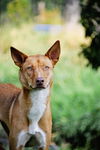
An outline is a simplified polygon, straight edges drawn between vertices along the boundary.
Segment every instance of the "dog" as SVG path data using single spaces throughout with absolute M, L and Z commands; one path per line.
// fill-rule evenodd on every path
M 60 54 L 60 42 L 56 41 L 53 45 L 47 52 L 45 55 L 38 55 L 28 56 L 20 51 L 13 47 L 11 47 L 11 55 L 14 62 L 19 68 L 19 79 L 22 85 L 22 89 L 20 89 L 15 86 L 11 84 L 0 84 L 0 121 L 2 125 L 8 136 L 9 142 L 9 149 L 12 150 L 21 150 L 25 147 L 37 146 L 37 150 L 48 150 L 51 142 L 52 122 L 52 118 L 50 104 L 50 91 L 52 86 L 53 78 L 52 80 L 53 73 L 53 69 L 56 63 L 58 62 Z

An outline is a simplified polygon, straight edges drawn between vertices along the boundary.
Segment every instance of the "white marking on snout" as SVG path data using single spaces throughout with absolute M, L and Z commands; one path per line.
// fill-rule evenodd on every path
M 17 144 L 17 148 L 19 148 L 21 146 L 25 146 L 26 142 L 27 143 L 31 136 L 27 131 L 22 130 L 19 134 L 18 137 Z

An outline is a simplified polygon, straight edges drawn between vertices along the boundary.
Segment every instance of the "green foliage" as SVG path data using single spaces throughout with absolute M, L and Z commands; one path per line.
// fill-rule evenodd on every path
M 7 4 L 12 0 L 0 0 L 0 14 L 3 12 L 5 12 L 7 8 Z
M 95 37 L 93 37 L 91 45 L 88 47 L 84 47 L 83 45 L 83 52 L 82 52 L 84 55 L 89 61 L 89 63 L 87 65 L 91 64 L 93 68 L 97 69 L 100 65 L 100 34 L 96 34 L 98 35 L 95 35 Z
M 69 0 L 58 0 L 60 1 L 56 0 L 44 0 L 45 4 L 46 2 L 46 7 L 49 9 L 55 8 L 56 7 L 62 9 L 63 9 L 68 1 Z
M 88 0 L 84 2 L 84 0 L 82 1 L 85 3 L 81 3 L 85 5 L 82 5 L 82 10 L 81 15 L 82 19 L 81 21 L 83 25 L 86 29 L 86 36 L 90 36 L 92 40 L 91 44 L 89 45 L 91 46 L 85 47 L 84 47 L 82 52 L 84 56 L 88 59 L 89 63 L 87 64 L 91 64 L 92 67 L 96 69 L 100 66 L 100 43 L 99 45 L 100 39 L 100 16 L 99 18 L 100 14 L 100 1 L 96 0 Z
M 1 82 L 4 83 L 13 83 L 17 85 L 17 86 L 21 86 L 20 85 L 18 78 L 18 68 L 15 66 L 14 66 L 13 62 L 11 66 L 11 61 L 8 61 L 8 59 L 5 61 L 9 62 L 7 64 L 3 62 L 0 68 L 0 84 Z
M 19 21 L 27 20 L 28 21 L 30 19 L 31 15 L 31 7 L 30 0 L 14 0 L 10 2 L 9 2 L 7 6 L 7 13 L 8 17 L 10 20 L 11 21 L 14 23 L 19 23 Z
M 59 128 L 55 129 L 57 130 L 54 132 L 58 132 L 58 130 L 57 129 L 59 129 L 59 134 L 57 135 L 58 137 L 56 138 L 55 136 L 55 141 L 58 143 L 62 143 L 60 142 L 65 141 L 71 143 L 71 149 L 80 148 L 84 148 L 86 150 L 99 150 L 100 148 L 100 142 L 99 144 L 100 136 L 100 108 L 98 109 L 96 109 L 88 113 L 84 113 L 86 114 L 84 115 L 79 119 L 75 120 L 71 118 L 70 119 L 66 124 L 61 124 L 60 123 Z

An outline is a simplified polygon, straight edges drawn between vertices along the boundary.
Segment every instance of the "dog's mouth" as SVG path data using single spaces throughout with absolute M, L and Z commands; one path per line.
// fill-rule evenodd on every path
M 37 88 L 46 88 L 41 84 L 37 84 L 36 87 Z
M 47 89 L 45 88 L 49 87 L 50 83 L 46 84 L 48 85 L 39 84 L 35 86 L 30 85 L 30 89 Z
M 45 85 L 39 84 L 34 87 L 30 85 L 30 88 L 33 89 L 45 89 L 47 87 L 43 86 Z

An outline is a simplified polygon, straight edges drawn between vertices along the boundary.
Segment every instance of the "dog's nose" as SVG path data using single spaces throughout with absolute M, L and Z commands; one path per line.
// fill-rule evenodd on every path
M 43 84 L 44 83 L 44 79 L 42 77 L 38 77 L 36 81 L 36 84 Z

